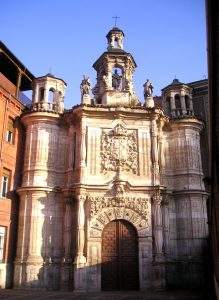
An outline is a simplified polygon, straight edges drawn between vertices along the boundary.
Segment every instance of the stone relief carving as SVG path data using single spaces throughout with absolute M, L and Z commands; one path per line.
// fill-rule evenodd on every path
M 135 197 L 128 196 L 121 198 L 122 197 L 116 198 L 118 197 L 93 196 L 89 196 L 88 199 L 90 202 L 90 216 L 91 218 L 98 214 L 98 212 L 99 212 L 105 208 L 116 207 L 124 207 L 132 209 L 132 210 L 137 212 L 145 217 L 148 215 L 149 206 L 148 203 L 149 200 L 147 198 Z
M 148 230 L 149 226 L 150 210 L 149 203 L 149 199 L 140 197 L 127 197 L 129 196 L 121 197 L 115 197 L 93 196 L 89 196 L 88 199 L 90 205 L 90 209 L 89 214 L 91 219 L 90 228 L 90 237 L 100 237 L 102 230 L 107 223 L 113 220 L 118 219 L 125 219 L 133 223 L 137 230 L 143 234 L 145 230 Z
M 135 130 L 129 130 L 125 129 L 122 125 L 118 124 L 113 130 L 103 130 L 101 140 L 102 147 L 101 152 L 101 163 L 102 171 L 127 171 L 136 174 L 138 170 L 138 159 L 137 138 L 137 134 Z
M 90 237 L 101 237 L 101 234 L 104 227 L 107 223 L 116 219 L 124 219 L 132 223 L 136 228 L 140 236 L 145 234 L 145 230 L 148 230 L 149 226 L 148 221 L 148 214 L 149 216 L 148 210 L 146 215 L 143 215 L 135 210 L 132 209 L 128 207 L 122 206 L 111 206 L 107 208 L 104 208 L 97 213 L 91 220 L 89 233 Z

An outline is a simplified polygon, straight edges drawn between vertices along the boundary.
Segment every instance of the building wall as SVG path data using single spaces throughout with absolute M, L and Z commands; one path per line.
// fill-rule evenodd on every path
M 22 186 L 18 190 L 21 200 L 19 215 L 18 241 L 14 281 L 16 287 L 47 288 L 52 289 L 69 288 L 79 290 L 101 290 L 101 234 L 104 227 L 109 221 L 116 219 L 124 219 L 132 223 L 138 232 L 139 242 L 139 276 L 141 289 L 168 286 L 182 287 L 191 286 L 200 287 L 204 281 L 204 257 L 207 235 L 206 194 L 202 180 L 203 174 L 200 159 L 200 132 L 203 124 L 194 117 L 169 121 L 160 110 L 152 111 L 137 108 L 133 111 L 128 108 L 111 108 L 82 106 L 72 110 L 62 116 L 51 112 L 29 112 L 21 118 L 27 132 Z
M 18 198 L 14 190 L 19 186 L 20 182 L 22 161 L 22 150 L 24 139 L 23 131 L 21 124 L 16 120 L 21 114 L 24 108 L 23 104 L 18 101 L 14 96 L 16 88 L 4 75 L 0 74 L 0 180 L 0 187 L 2 192 L 3 184 L 2 178 L 5 168 L 9 173 L 8 192 L 6 196 L 3 197 L 1 192 L 0 199 L 0 226 L 4 226 L 6 233 L 5 240 L 4 242 L 3 259 L 0 263 L 0 287 L 10 287 L 12 284 L 12 278 L 13 262 L 15 254 L 16 229 L 18 209 Z M 8 142 L 6 139 L 8 124 L 10 117 L 14 122 L 12 141 Z
M 208 87 L 208 82 L 206 78 L 205 80 L 201 80 L 187 84 L 192 88 L 192 95 L 194 112 L 195 116 L 196 116 L 202 120 L 203 120 L 204 124 L 203 130 L 201 132 L 201 138 L 200 140 L 201 144 L 201 148 L 203 172 L 205 177 L 209 177 L 209 152 L 210 154 L 209 145 L 209 133 L 208 135 L 209 130 L 210 116 L 209 104 Z

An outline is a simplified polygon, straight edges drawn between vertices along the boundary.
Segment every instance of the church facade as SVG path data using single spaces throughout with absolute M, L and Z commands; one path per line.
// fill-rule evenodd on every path
M 89 78 L 85 76 L 81 84 L 81 103 L 69 110 L 64 110 L 64 95 L 66 83 L 50 74 L 35 79 L 31 110 L 23 114 L 21 120 L 26 130 L 26 136 L 22 186 L 17 189 L 20 199 L 17 248 L 14 270 L 14 287 L 58 289 L 66 289 L 82 291 L 116 290 L 162 288 L 169 286 L 181 287 L 185 286 L 200 287 L 205 279 L 205 264 L 208 232 L 206 206 L 207 195 L 203 182 L 200 145 L 200 133 L 203 127 L 202 121 L 195 117 L 193 111 L 193 103 L 190 87 L 176 80 L 170 85 L 163 89 L 163 109 L 155 105 L 152 93 L 154 88 L 148 80 L 144 86 L 144 104 L 141 103 L 135 93 L 133 82 L 133 74 L 136 67 L 135 61 L 131 54 L 123 50 L 124 32 L 115 26 L 107 35 L 108 48 L 93 65 L 97 73 L 97 82 L 92 91 Z

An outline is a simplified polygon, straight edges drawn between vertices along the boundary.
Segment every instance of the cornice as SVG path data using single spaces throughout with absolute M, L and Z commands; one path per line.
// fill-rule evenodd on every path
M 26 114 L 25 113 L 22 117 L 21 115 L 21 120 L 22 122 L 25 126 L 31 123 L 41 123 L 39 122 L 48 123 L 58 123 L 60 119 L 61 119 L 59 114 L 52 113 L 50 112 L 30 112 Z

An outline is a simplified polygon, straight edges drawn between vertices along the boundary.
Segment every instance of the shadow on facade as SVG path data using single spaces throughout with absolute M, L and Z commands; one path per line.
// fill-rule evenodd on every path
M 66 219 L 63 223 L 63 217 L 66 213 L 66 206 L 60 194 L 54 202 L 54 194 L 50 196 L 38 199 L 44 206 L 43 211 L 44 217 L 44 221 L 41 233 L 42 241 L 41 255 L 43 260 L 38 264 L 34 279 L 28 274 L 30 280 L 27 280 L 22 287 L 26 288 L 73 291 L 75 287 L 76 266 L 74 262 L 76 253 L 76 237 L 76 233 L 77 229 L 76 224 L 77 216 L 76 203 L 71 204 L 71 212 L 72 216 L 70 224 Z M 209 263 L 208 265 L 209 252 L 202 253 L 205 258 L 205 262 L 183 260 L 179 261 L 168 261 L 164 262 L 166 286 L 164 287 L 168 290 L 181 289 L 202 291 L 203 295 L 205 295 L 205 299 L 214 299 L 211 293 Z M 79 278 L 77 285 L 77 291 L 119 290 L 139 290 L 139 280 L 137 274 L 137 285 L 131 286 L 122 283 L 126 280 L 126 275 L 129 270 L 129 266 L 127 263 L 127 269 L 122 270 L 122 272 L 118 270 L 118 266 L 113 265 L 113 261 L 99 263 L 81 268 Z M 153 282 L 158 282 L 160 274 L 156 272 L 156 267 L 151 273 L 146 275 L 153 289 Z M 109 283 L 101 281 L 101 275 L 105 271 L 111 275 L 107 276 Z M 122 273 L 123 278 L 119 278 L 118 271 Z M 152 271 L 155 264 L 152 260 Z

